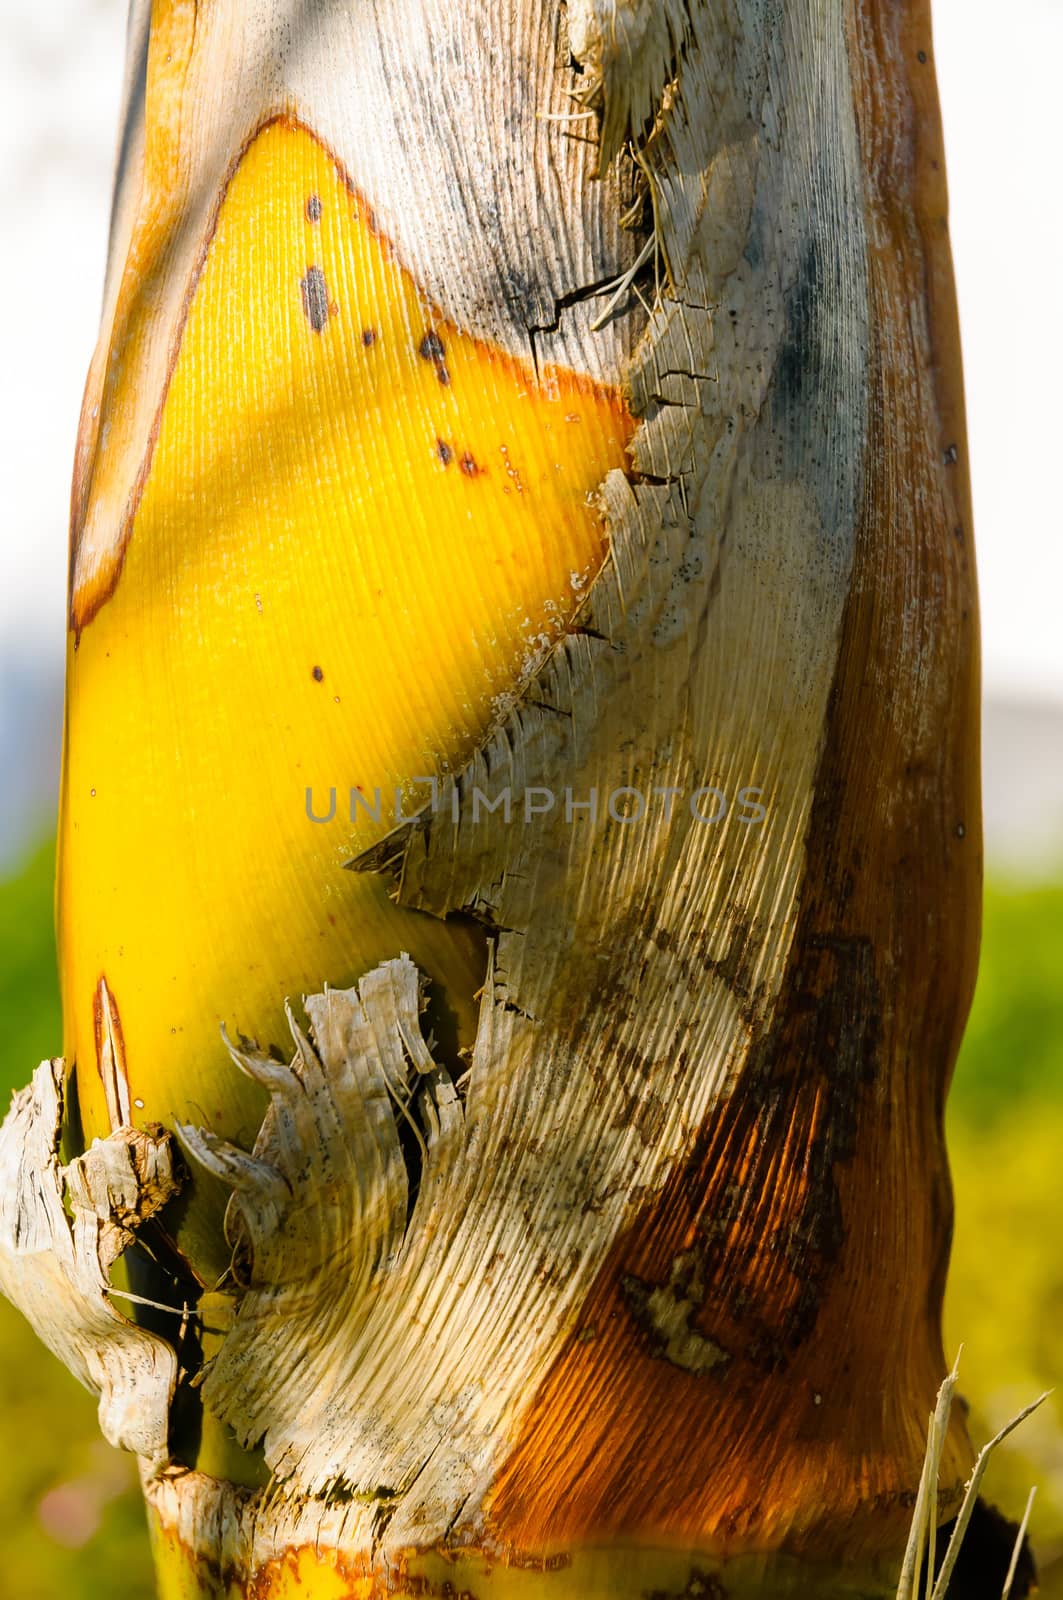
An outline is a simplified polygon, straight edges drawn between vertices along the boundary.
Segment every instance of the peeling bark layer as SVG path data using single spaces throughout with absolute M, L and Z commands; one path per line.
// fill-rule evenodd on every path
M 143 1223 L 177 1193 L 170 1135 L 125 1127 L 64 1168 L 57 1157 L 63 1106 L 63 1063 L 57 1060 L 40 1064 L 29 1087 L 16 1094 L 0 1133 L 0 1288 L 28 1319 L 46 1344 L 86 1387 L 100 1395 L 100 1428 L 110 1443 L 135 1452 L 153 1467 L 168 1460 L 169 1410 L 178 1376 L 175 1352 L 166 1341 L 133 1324 L 110 1300 L 109 1270 Z
M 222 1067 L 202 1066 L 220 1122 L 180 1128 L 197 1165 L 228 1187 L 226 1317 L 180 1380 L 211 1425 L 263 1460 L 267 1487 L 241 1489 L 170 1458 L 162 1442 L 176 1369 L 145 1331 L 102 1322 L 101 1252 L 92 1238 L 70 1257 L 52 1183 L 47 1269 L 78 1284 L 77 1328 L 52 1338 L 112 1399 L 128 1349 L 155 1366 L 142 1384 L 148 1434 L 110 1430 L 141 1450 L 165 1594 L 359 1594 L 651 1596 L 887 1593 L 899 1564 L 943 1361 L 938 1318 L 951 1219 L 942 1107 L 974 980 L 980 865 L 975 604 L 958 354 L 926 6 L 919 0 L 584 0 L 464 7 L 375 0 L 353 26 L 344 6 L 212 1 L 158 6 L 147 73 L 147 143 L 137 142 L 137 74 L 114 233 L 125 274 L 114 273 L 75 489 L 73 625 L 97 627 L 131 541 L 176 340 L 222 194 L 261 129 L 285 118 L 341 160 L 375 240 L 382 229 L 446 326 L 525 366 L 532 390 L 625 396 L 629 465 L 602 446 L 595 504 L 609 543 L 603 564 L 512 676 L 474 740 L 430 744 L 435 802 L 349 862 L 438 939 L 471 920 L 488 955 L 473 1042 L 463 1053 L 434 1037 L 412 944 L 306 1001 L 290 1061 L 242 1041 Z M 4 1135 L 24 1172 L 52 1171 L 57 1109 L 17 1103 Z M 3 1283 L 40 1323 L 49 1316 L 24 1272 L 18 1207 L 9 1224 Z M 952 1514 L 971 1450 L 957 1420 L 942 1456 L 940 1517 Z M 321 264 L 301 276 L 302 318 L 316 338 L 334 315 Z M 270 1102 L 257 1139 L 232 1133 L 240 1073 Z M 111 1122 L 125 1117 L 117 1022 L 107 1032 Z M 122 1345 L 103 1379 L 84 1352 L 87 1322 Z M 417 327 L 433 397 L 446 356 L 437 327 Z M 632 197 L 645 225 L 623 226 Z
M 829 1501 L 851 1551 L 896 1540 L 909 1515 L 924 1411 L 942 1372 L 937 1326 L 952 1207 L 942 1144 L 943 1097 L 971 995 L 976 960 L 980 871 L 976 620 L 959 362 L 948 251 L 941 139 L 930 91 L 930 26 L 921 8 L 865 5 L 844 15 L 859 151 L 867 341 L 852 565 L 804 840 L 801 884 L 779 994 L 726 1105 L 701 1126 L 691 1155 L 673 1171 L 665 1190 L 616 1244 L 584 1312 L 598 1339 L 570 1342 L 531 1411 L 492 1501 L 495 1523 L 524 1541 L 532 1528 L 651 1522 L 685 1535 L 710 1525 L 728 1548 L 761 1543 L 769 1526 L 815 1551 L 838 1539 L 837 1525 L 816 1527 L 808 1507 Z M 775 394 L 790 372 L 801 382 L 800 412 L 815 398 L 815 321 L 836 296 L 814 266 L 793 297 L 806 343 L 775 367 Z M 695 1378 L 676 1371 L 666 1316 L 735 1358 Z M 956 1453 L 945 1497 L 953 1505 L 963 1456 Z M 855 344 L 857 321 L 849 314 L 844 337 Z

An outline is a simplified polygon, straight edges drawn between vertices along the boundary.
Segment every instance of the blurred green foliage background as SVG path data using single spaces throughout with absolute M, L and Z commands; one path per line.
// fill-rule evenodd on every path
M 950 1102 L 948 1128 L 958 1215 L 945 1319 L 949 1358 L 963 1341 L 961 1388 L 971 1402 L 972 1435 L 981 1444 L 1040 1390 L 1056 1385 L 1057 1393 L 994 1459 L 984 1493 L 1017 1520 L 1031 1484 L 1039 1485 L 1032 1526 L 1045 1595 L 1063 1596 L 1063 1347 L 1063 881 L 1051 886 L 1023 887 L 997 881 L 987 891 L 982 965 L 975 1003 Z M 97 1433 L 94 1402 L 38 1343 L 18 1314 L 0 1299 L 0 1538 L 7 1600 L 148 1600 L 152 1590 L 149 1557 L 133 1461 L 105 1445 Z M 53 851 L 43 847 L 0 887 L 0 1094 L 26 1083 L 34 1065 L 61 1046 L 52 925 Z

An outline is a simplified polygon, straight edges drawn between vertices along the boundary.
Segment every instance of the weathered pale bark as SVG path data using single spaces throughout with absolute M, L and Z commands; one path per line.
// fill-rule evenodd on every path
M 164 1246 L 180 1280 L 206 1286 L 191 1340 L 117 1322 L 104 1364 L 108 1435 L 141 1450 L 163 1594 L 611 1596 L 885 1594 L 895 1584 L 943 1359 L 938 1326 L 951 1214 L 941 1110 L 974 979 L 980 878 L 976 614 L 960 372 L 927 7 L 922 0 L 652 0 L 368 1 L 178 0 L 154 6 L 144 96 L 134 64 L 103 333 L 89 382 L 75 483 L 62 931 L 81 1126 L 90 1135 L 152 1113 L 179 1127 L 197 1174 Z M 109 926 L 115 963 L 96 954 L 88 765 L 115 730 L 92 693 L 128 635 L 152 528 L 170 528 L 157 576 L 167 629 L 188 628 L 179 523 L 158 520 L 169 416 L 188 405 L 190 498 L 222 494 L 254 441 L 206 467 L 194 442 L 222 425 L 187 377 L 223 256 L 245 216 L 268 266 L 273 215 L 241 199 L 290 158 L 293 195 L 321 151 L 376 249 L 420 296 L 431 336 L 410 330 L 443 386 L 506 373 L 542 402 L 583 406 L 608 554 L 577 567 L 563 604 L 545 583 L 508 681 L 490 678 L 399 783 L 435 778 L 435 805 L 394 829 L 351 830 L 352 875 L 327 883 L 338 897 L 387 880 L 406 919 L 385 949 L 330 953 L 289 1066 L 256 1046 L 214 1050 L 214 1001 L 178 1056 L 168 1013 L 138 1021 L 131 959 L 151 978 L 152 937 Z M 95 1236 L 67 1238 L 51 1108 L 32 1121 L 26 1101 L 6 1124 L 4 1161 L 21 1175 L 0 1258 L 4 1287 L 93 1381 L 108 1317 Z M 319 335 L 352 308 L 308 261 L 290 341 Z M 430 969 L 474 1037 L 464 1052 L 432 1037 L 419 965 Z M 958 1419 L 942 1456 L 939 1515 L 952 1516 L 972 1453 Z M 236 893 L 209 876 L 199 888 L 241 952 L 255 945 Z M 445 638 L 450 602 L 425 583 L 423 626 Z M 171 732 L 155 722 L 142 733 L 154 767 L 168 772 Z M 156 820 L 159 870 L 195 874 Z M 265 1041 L 273 1024 L 234 992 L 239 1023 Z M 254 351 L 219 339 L 208 347 L 223 374 Z M 434 686 L 449 668 L 428 643 L 414 676 Z M 262 1100 L 236 1088 L 242 1072 L 271 1102 L 256 1139 L 246 1131 Z M 46 1314 L 34 1283 L 69 1285 Z M 210 1194 L 232 1190 L 226 1238 Z M 298 989 L 306 952 L 277 972 Z M 123 1361 L 144 1407 L 120 1393 Z

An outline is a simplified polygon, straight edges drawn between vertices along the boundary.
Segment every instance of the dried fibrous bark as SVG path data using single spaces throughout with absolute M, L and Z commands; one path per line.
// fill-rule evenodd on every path
M 0 1288 L 27 1317 L 48 1346 L 85 1386 L 100 1394 L 99 1425 L 110 1443 L 138 1453 L 153 1469 L 167 1461 L 168 1414 L 177 1378 L 176 1356 L 170 1344 L 131 1323 L 110 1299 L 109 1269 L 145 1222 L 177 1194 L 170 1134 L 126 1127 L 64 1167 L 57 1156 L 63 1103 L 63 1062 L 42 1062 L 30 1086 L 16 1094 L 0 1134 Z
M 192 1159 L 228 1186 L 229 1321 L 179 1384 L 265 1468 L 265 1488 L 210 1474 L 161 1426 L 176 1374 L 163 1342 L 125 1324 L 106 1371 L 113 1403 L 123 1361 L 159 1363 L 145 1391 L 145 1483 L 165 1592 L 640 1596 L 888 1593 L 896 1578 L 943 1361 L 939 1321 L 951 1212 L 941 1115 L 976 965 L 980 879 L 976 615 L 959 364 L 927 7 L 910 0 L 530 0 L 462 6 L 379 0 L 360 8 L 279 0 L 158 7 L 143 111 L 135 67 L 104 334 L 90 383 L 75 492 L 72 629 L 88 641 L 122 582 L 169 382 L 226 192 L 269 130 L 319 143 L 447 327 L 526 367 L 530 391 L 579 380 L 622 398 L 632 431 L 625 465 L 604 457 L 594 499 L 609 541 L 604 561 L 491 702 L 491 714 L 436 771 L 432 805 L 353 852 L 351 884 L 384 878 L 414 926 L 473 919 L 487 949 L 473 1042 L 462 1054 L 433 1037 L 423 976 L 401 942 L 350 985 L 326 969 L 288 1062 L 245 1043 L 197 1068 L 215 1100 L 247 1077 L 270 1097 L 258 1139 L 240 1140 L 171 1106 Z M 958 1418 L 942 1455 L 939 1514 L 952 1515 L 972 1453 Z M 5 1256 L 5 1286 L 67 1350 L 85 1347 L 69 1312 L 33 1303 Z M 24 1139 L 23 1175 L 54 1169 L 55 1112 L 45 1109 Z M 316 335 L 333 315 L 327 285 L 306 271 L 302 311 Z M 443 341 L 432 325 L 418 353 L 449 384 Z M 128 1068 L 115 1021 L 109 1112 Z M 46 1244 L 65 1262 L 66 1233 L 52 1196 Z M 94 1269 L 91 1319 L 113 1322 Z M 76 1253 L 78 1331 L 90 1316 Z

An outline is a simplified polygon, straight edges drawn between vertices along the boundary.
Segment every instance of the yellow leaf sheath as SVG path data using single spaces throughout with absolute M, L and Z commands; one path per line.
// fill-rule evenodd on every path
M 479 941 L 470 929 L 396 909 L 379 880 L 342 871 L 344 862 L 394 825 L 394 789 L 419 806 L 429 792 L 411 781 L 462 764 L 537 650 L 564 628 L 605 550 L 593 493 L 608 470 L 624 464 L 631 423 L 617 393 L 563 371 L 542 386 L 522 363 L 450 326 L 419 292 L 332 155 L 304 126 L 278 119 L 254 137 L 229 181 L 199 270 L 121 561 L 107 593 L 73 594 L 58 900 L 66 1056 L 75 1063 L 85 1135 L 105 1132 L 126 1093 L 133 1121 L 190 1119 L 248 1143 L 262 1108 L 227 1062 L 218 1027 L 285 1045 L 282 1000 L 328 983 L 347 986 L 374 963 L 406 949 L 444 991 L 466 1038 L 484 966 Z M 213 1217 L 188 1237 L 204 1271 L 215 1271 Z M 349 790 L 383 801 L 379 823 L 363 808 L 349 821 Z M 320 825 L 307 818 L 306 789 L 323 816 L 336 789 L 336 818 Z M 104 1091 L 117 1057 L 129 1087 Z M 107 403 L 122 415 L 121 384 Z

